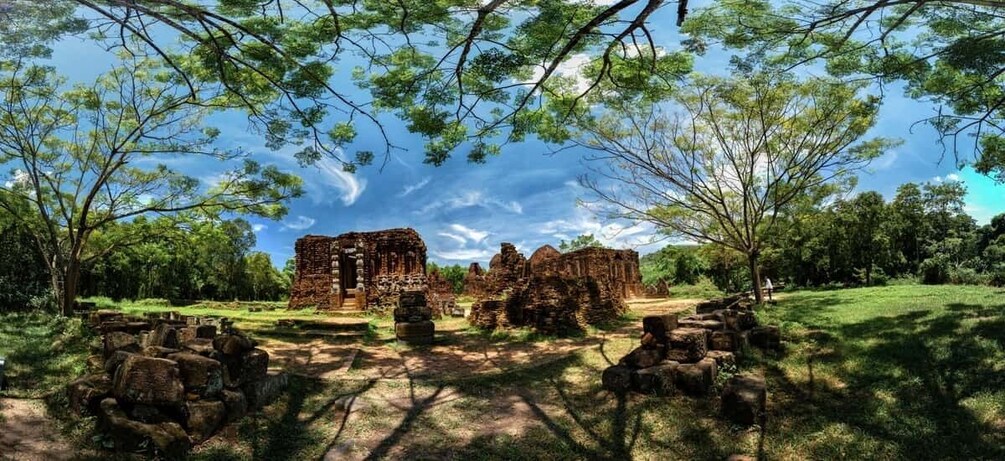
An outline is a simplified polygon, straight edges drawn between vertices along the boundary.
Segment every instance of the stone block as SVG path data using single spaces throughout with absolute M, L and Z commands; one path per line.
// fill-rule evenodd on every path
M 705 329 L 714 331 L 723 329 L 723 323 L 719 321 L 715 320 L 680 319 L 678 323 L 679 328 L 701 329 Z
M 220 397 L 226 408 L 226 423 L 230 423 L 238 420 L 242 418 L 247 414 L 248 408 L 248 403 L 244 392 L 238 389 L 236 390 L 225 389 L 221 392 Z
M 663 347 L 651 347 L 641 346 L 636 348 L 619 360 L 619 365 L 623 365 L 633 369 L 638 369 L 651 367 L 656 365 L 663 361 L 666 357 L 666 349 Z
M 185 403 L 186 426 L 193 442 L 197 444 L 201 443 L 210 438 L 226 419 L 226 408 L 224 403 L 220 401 L 210 400 L 201 400 Z
M 224 387 L 222 365 L 219 361 L 188 352 L 171 354 L 168 358 L 177 362 L 180 373 L 181 380 L 186 391 L 197 394 L 202 398 L 216 396 Z
M 119 367 L 114 379 L 113 396 L 127 403 L 169 406 L 180 404 L 184 397 L 184 389 L 179 376 L 179 371 L 177 363 L 171 360 L 147 357 L 140 355 L 133 355 L 126 358 Z
M 285 391 L 288 385 L 289 377 L 285 372 L 270 372 L 261 379 L 247 383 L 242 388 L 249 409 L 259 409 L 271 403 Z
M 113 376 L 119 367 L 125 360 L 128 356 L 137 355 L 133 352 L 128 352 L 123 350 L 119 350 L 114 352 L 111 356 L 106 359 L 103 365 L 103 369 L 108 375 Z
M 735 331 L 743 331 L 751 329 L 757 325 L 756 317 L 753 312 L 733 309 L 718 310 L 714 313 L 719 321 L 723 323 L 725 329 Z
M 71 411 L 78 416 L 88 413 L 93 414 L 97 414 L 100 402 L 111 394 L 112 386 L 112 382 L 106 373 L 94 373 L 96 374 L 87 375 L 76 380 L 67 385 L 67 395 Z
M 205 357 L 213 358 L 219 360 L 222 354 L 214 348 L 212 339 L 200 338 L 192 339 L 181 344 L 182 349 L 192 352 Z
M 776 326 L 771 325 L 769 326 L 764 326 L 756 327 L 750 330 L 748 336 L 749 344 L 755 347 L 768 350 L 778 350 L 781 348 L 780 339 L 780 329 Z
M 110 357 L 117 351 L 133 352 L 134 353 L 139 352 L 140 348 L 139 344 L 135 336 L 124 332 L 116 331 L 105 334 L 103 340 L 103 351 L 106 358 Z
M 698 361 L 705 357 L 707 350 L 707 342 L 706 331 L 702 329 L 686 328 L 678 328 L 671 331 L 668 337 L 668 350 L 666 356 L 667 359 L 682 363 L 693 363 Z
M 217 330 L 215 325 L 191 325 L 178 330 L 178 340 L 181 345 L 191 340 L 198 339 L 205 339 L 212 340 L 216 335 Z
M 682 364 L 677 367 L 675 378 L 676 387 L 688 395 L 697 396 L 704 396 L 711 392 L 716 373 L 716 362 L 711 359 L 703 359 L 697 363 L 691 364 Z
M 726 383 L 721 396 L 721 410 L 724 417 L 735 424 L 748 425 L 759 423 L 765 410 L 766 400 L 766 385 L 763 377 L 752 374 L 740 374 L 729 379 Z
M 715 331 L 711 333 L 710 342 L 710 347 L 712 350 L 727 351 L 731 352 L 739 350 L 741 342 L 740 334 L 735 331 Z
M 251 339 L 241 334 L 222 334 L 213 339 L 213 345 L 215 349 L 228 356 L 235 356 L 254 349 L 256 345 Z
M 643 318 L 643 334 L 650 333 L 658 344 L 666 344 L 669 332 L 677 328 L 677 316 L 674 314 L 647 316 Z
M 718 350 L 713 350 L 706 353 L 706 358 L 709 358 L 715 361 L 718 367 L 720 368 L 724 366 L 736 366 L 736 358 L 733 352 L 724 351 Z
M 225 366 L 224 375 L 224 383 L 226 387 L 235 388 L 264 378 L 268 371 L 269 356 L 267 352 L 261 349 L 253 349 L 238 356 L 225 356 L 223 362 Z
M 435 334 L 435 324 L 431 321 L 426 320 L 418 322 L 396 322 L 395 327 L 396 337 L 398 341 L 408 344 L 429 344 L 433 342 Z
M 653 394 L 663 396 L 672 395 L 675 387 L 674 380 L 674 375 L 679 364 L 677 362 L 669 361 L 652 367 L 636 370 L 633 375 L 633 389 L 637 392 L 645 394 Z
M 614 365 L 605 369 L 602 374 L 602 384 L 603 388 L 609 391 L 621 394 L 628 392 L 632 387 L 633 377 L 633 370 L 627 366 L 619 365 Z
M 161 358 L 166 358 L 170 355 L 181 351 L 178 349 L 170 348 L 158 346 L 148 346 L 143 348 L 141 354 L 148 357 Z
M 149 335 L 147 341 L 147 346 L 157 346 L 169 348 L 178 348 L 179 343 L 176 328 L 167 323 L 159 323 Z
M 149 441 L 162 452 L 163 456 L 169 459 L 183 459 L 191 448 L 191 443 L 188 435 L 180 425 L 174 422 L 167 422 L 156 424 L 149 424 L 131 420 L 119 406 L 114 398 L 106 398 L 100 402 L 101 419 L 107 433 L 111 435 L 117 449 L 125 451 L 134 451 L 147 445 Z

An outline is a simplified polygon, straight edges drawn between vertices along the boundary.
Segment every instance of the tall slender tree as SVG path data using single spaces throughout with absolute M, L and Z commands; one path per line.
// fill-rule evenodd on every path
M 606 205 L 613 216 L 649 222 L 672 234 L 702 243 L 711 242 L 739 251 L 746 256 L 756 300 L 761 301 L 759 264 L 765 232 L 771 229 L 780 211 L 807 191 L 851 174 L 881 152 L 890 142 L 882 139 L 861 140 L 874 122 L 879 102 L 874 98 L 859 98 L 861 87 L 817 79 L 800 82 L 790 76 L 760 73 L 737 79 L 697 78 L 691 87 L 672 98 L 678 111 L 658 104 L 627 101 L 617 110 L 583 122 L 584 132 L 578 143 L 598 153 L 592 157 L 595 172 L 581 181 Z

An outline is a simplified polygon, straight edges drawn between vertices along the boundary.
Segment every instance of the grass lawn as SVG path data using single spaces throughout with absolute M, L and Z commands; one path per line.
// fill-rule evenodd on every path
M 763 455 L 767 459 L 1005 459 L 1005 291 L 983 287 L 928 286 L 915 285 L 828 291 L 786 292 L 778 304 L 758 312 L 762 321 L 782 325 L 786 351 L 778 354 L 751 354 L 741 366 L 764 373 L 770 386 L 766 427 L 734 428 L 717 417 L 717 400 L 633 395 L 620 399 L 600 389 L 600 372 L 637 344 L 637 320 L 628 329 L 591 331 L 587 335 L 603 341 L 544 363 L 462 377 L 451 374 L 416 379 L 408 375 L 391 379 L 314 379 L 294 376 L 289 393 L 269 408 L 230 427 L 191 454 L 193 459 L 320 459 L 328 452 L 340 459 L 724 459 L 731 454 Z M 492 338 L 492 347 L 505 348 L 507 339 L 552 348 L 554 338 Z M 288 317 L 287 312 L 240 313 L 251 324 L 273 315 Z M 363 357 L 350 371 L 384 366 Z M 30 316 L 7 317 L 1 321 L 38 322 Z M 53 342 L 52 336 L 33 339 L 41 345 Z M 367 347 L 395 347 L 376 340 Z M 469 341 L 463 334 L 449 341 Z

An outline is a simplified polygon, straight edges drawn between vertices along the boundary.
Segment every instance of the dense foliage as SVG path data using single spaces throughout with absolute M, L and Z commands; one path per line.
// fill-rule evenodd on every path
M 165 228 L 160 238 L 129 247 L 111 254 L 83 269 L 81 292 L 84 296 L 102 295 L 118 299 L 157 298 L 195 300 L 278 300 L 288 295 L 289 279 L 274 266 L 268 254 L 253 250 L 256 238 L 249 223 L 241 219 L 218 222 L 200 221 L 177 224 L 164 219 L 154 220 L 138 219 L 132 223 L 119 225 L 107 233 L 128 232 L 131 226 L 161 226 Z
M 765 234 L 766 247 L 761 262 L 761 273 L 766 277 L 803 286 L 883 284 L 892 277 L 919 277 L 923 283 L 989 284 L 1005 285 L 1005 214 L 994 217 L 988 225 L 980 226 L 964 210 L 965 187 L 961 182 L 948 182 L 920 184 L 908 183 L 900 186 L 894 198 L 888 202 L 877 192 L 863 192 L 851 197 L 828 200 L 820 197 L 816 203 L 791 207 L 781 214 L 775 228 Z M 697 274 L 710 278 L 722 290 L 748 289 L 750 280 L 735 269 L 743 266 L 743 257 L 738 252 L 712 245 L 698 246 L 671 246 L 643 258 L 642 270 L 645 284 L 694 284 Z

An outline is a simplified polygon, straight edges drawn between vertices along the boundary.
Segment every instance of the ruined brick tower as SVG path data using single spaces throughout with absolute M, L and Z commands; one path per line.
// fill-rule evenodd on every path
M 296 272 L 290 296 L 289 307 L 293 309 L 316 306 L 319 310 L 377 310 L 391 308 L 396 304 L 400 293 L 407 291 L 425 291 L 427 287 L 426 269 L 426 247 L 418 233 L 409 227 L 371 232 L 351 232 L 334 237 L 313 235 L 308 235 L 297 240 L 295 247 L 296 255 Z

